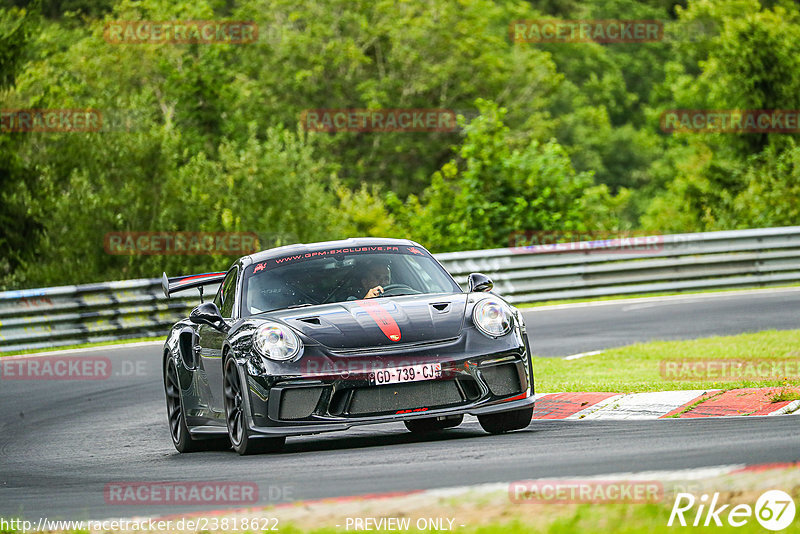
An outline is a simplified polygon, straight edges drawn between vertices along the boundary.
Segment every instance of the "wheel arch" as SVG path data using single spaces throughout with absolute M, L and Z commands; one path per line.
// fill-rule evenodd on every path
M 169 359 L 172 357 L 171 352 L 171 350 L 167 347 L 165 347 L 163 352 L 162 363 L 161 370 L 162 368 L 162 376 L 165 376 L 167 364 Z

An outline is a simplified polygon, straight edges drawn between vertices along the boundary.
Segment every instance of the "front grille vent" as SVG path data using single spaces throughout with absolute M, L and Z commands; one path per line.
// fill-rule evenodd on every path
M 429 381 L 416 382 L 359 388 L 353 391 L 348 411 L 352 415 L 375 413 L 393 412 L 418 408 L 430 408 L 461 404 L 464 400 L 454 380 Z

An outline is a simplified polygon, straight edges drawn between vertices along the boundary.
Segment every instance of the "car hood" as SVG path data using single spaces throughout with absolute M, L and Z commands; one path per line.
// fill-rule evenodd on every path
M 415 295 L 358 300 L 270 312 L 269 316 L 279 319 L 315 341 L 332 349 L 351 349 L 365 347 L 390 346 L 399 344 L 436 341 L 457 337 L 463 328 L 467 293 L 455 294 L 437 294 Z

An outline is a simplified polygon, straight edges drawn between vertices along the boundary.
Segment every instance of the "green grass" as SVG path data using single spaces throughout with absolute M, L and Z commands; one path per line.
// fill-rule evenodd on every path
M 617 392 L 621 393 L 694 389 L 730 389 L 752 387 L 800 387 L 800 380 L 797 375 L 773 379 L 753 380 L 685 380 L 675 381 L 662 378 L 660 364 L 662 360 L 695 359 L 792 360 L 796 366 L 800 357 L 800 330 L 772 331 L 684 341 L 666 341 L 643 343 L 608 350 L 598 355 L 568 361 L 561 358 L 539 358 L 534 360 L 534 371 L 537 391 L 546 392 L 577 391 Z M 785 395 L 793 393 L 790 389 Z
M 771 395 L 770 398 L 771 402 L 776 403 L 776 402 L 791 401 L 800 400 L 800 392 L 792 390 L 783 389 L 778 392 Z
M 7 356 L 55 351 L 102 346 L 127 344 L 131 343 L 149 341 L 164 341 L 166 338 L 166 334 L 162 337 L 148 337 L 134 338 L 122 340 L 87 343 L 60 346 L 49 348 L 29 349 L 4 352 L 0 352 L 0 357 Z
M 528 308 L 549 306 L 565 304 L 596 302 L 644 298 L 649 297 L 672 296 L 689 296 L 697 294 L 718 293 L 725 293 L 758 289 L 775 289 L 796 287 L 800 287 L 800 283 L 794 283 L 763 287 L 743 288 L 739 287 L 733 288 L 721 288 L 715 289 L 663 292 L 641 293 L 613 295 L 597 297 L 555 300 L 536 302 L 515 304 L 515 307 L 522 309 Z

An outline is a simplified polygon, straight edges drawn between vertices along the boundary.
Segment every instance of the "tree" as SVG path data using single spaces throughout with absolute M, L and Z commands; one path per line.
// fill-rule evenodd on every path
M 403 218 L 409 228 L 415 229 L 420 240 L 437 251 L 481 249 L 507 246 L 513 232 L 545 230 L 572 231 L 607 230 L 616 229 L 618 222 L 615 212 L 624 199 L 624 192 L 617 198 L 612 197 L 604 185 L 595 185 L 590 173 L 575 173 L 565 149 L 553 141 L 542 144 L 535 140 L 515 139 L 511 131 L 502 121 L 507 111 L 491 102 L 479 100 L 477 104 L 482 114 L 465 127 L 466 138 L 457 151 L 457 159 L 452 159 L 434 174 L 431 186 L 425 191 L 420 199 L 412 198 L 404 209 L 412 211 Z
M 790 195 L 767 195 L 769 188 L 792 190 L 795 143 L 793 137 L 780 133 L 684 133 L 673 135 L 668 143 L 670 160 L 674 175 L 666 184 L 666 190 L 656 196 L 643 219 L 644 227 L 668 230 L 694 230 L 744 228 L 762 225 L 770 221 L 787 221 L 787 214 L 797 214 L 797 197 Z M 791 110 L 800 108 L 800 60 L 796 53 L 796 44 L 800 38 L 800 10 L 793 4 L 787 3 L 764 9 L 754 0 L 729 0 L 722 2 L 699 0 L 678 13 L 686 25 L 698 20 L 711 21 L 718 32 L 702 50 L 707 56 L 699 58 L 695 49 L 690 57 L 698 62 L 699 71 L 684 67 L 680 58 L 668 69 L 672 98 L 671 108 L 693 109 L 754 110 L 776 109 Z M 753 198 L 771 198 L 768 210 L 745 208 Z M 768 171 L 782 173 L 768 177 Z M 683 154 L 679 161 L 674 154 Z

